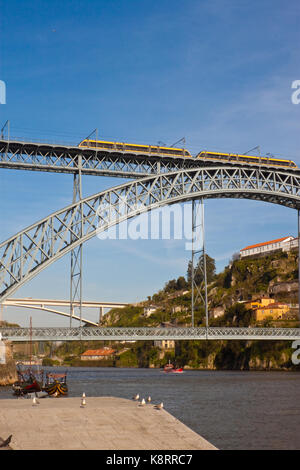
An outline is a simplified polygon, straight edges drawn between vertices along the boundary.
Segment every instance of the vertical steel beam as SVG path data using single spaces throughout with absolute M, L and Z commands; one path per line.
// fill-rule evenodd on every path
M 72 250 L 71 255 L 70 287 L 70 328 L 72 325 L 72 320 L 75 309 L 75 302 L 79 309 L 80 327 L 82 326 L 82 257 L 83 255 L 82 244 Z M 81 162 L 81 156 L 79 155 L 78 167 L 79 171 L 74 174 L 73 185 L 73 203 L 79 202 L 82 198 L 82 185 Z M 80 211 L 74 216 L 73 229 L 73 233 L 71 233 L 71 242 L 82 237 L 83 233 L 82 215 Z
M 201 223 L 202 229 L 202 245 L 203 261 L 203 265 L 204 285 L 204 296 L 205 314 L 206 328 L 208 328 L 208 309 L 207 288 L 207 277 L 206 260 L 205 239 L 205 230 L 204 219 L 205 221 L 204 214 L 204 201 L 202 197 L 201 201 L 202 215 L 202 225 Z
M 208 311 L 207 288 L 207 277 L 206 260 L 205 243 L 204 212 L 204 202 L 202 197 L 201 200 L 201 204 L 200 223 L 198 223 L 198 217 L 197 210 L 199 213 L 199 204 L 197 205 L 197 201 L 193 200 L 192 203 L 192 260 L 191 267 L 192 271 L 191 276 L 192 291 L 191 310 L 191 319 L 192 327 L 195 327 L 195 304 L 200 299 L 205 311 L 205 318 L 206 330 L 208 327 Z M 196 266 L 195 259 L 196 254 L 200 254 L 198 264 L 200 268 L 202 280 L 199 286 L 197 283 L 195 277 Z
M 298 209 L 298 319 L 300 322 L 300 209 Z

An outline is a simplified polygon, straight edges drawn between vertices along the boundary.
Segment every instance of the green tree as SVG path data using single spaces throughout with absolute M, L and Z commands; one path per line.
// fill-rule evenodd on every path
M 236 303 L 227 309 L 225 313 L 225 318 L 226 326 L 231 326 L 246 327 L 250 325 L 253 320 L 253 313 L 251 309 L 246 309 L 245 305 L 241 303 Z
M 208 254 L 205 255 L 206 263 L 206 267 L 207 283 L 209 283 L 213 281 L 215 277 L 216 273 L 215 259 L 211 258 Z M 204 278 L 203 272 L 204 270 L 204 259 L 203 255 L 201 256 L 200 256 L 198 261 L 196 265 L 196 267 L 194 267 L 194 276 L 195 282 L 198 286 L 199 285 L 203 282 Z M 192 280 L 192 261 L 189 261 L 188 266 L 187 275 L 188 285 L 191 286 Z
M 180 276 L 177 280 L 177 290 L 182 290 L 187 288 L 188 284 L 185 278 L 183 277 L 185 276 Z

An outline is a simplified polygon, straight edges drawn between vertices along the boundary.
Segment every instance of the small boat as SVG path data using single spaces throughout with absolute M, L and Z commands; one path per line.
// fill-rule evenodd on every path
M 177 373 L 183 373 L 183 368 L 175 368 L 170 372 L 175 373 L 179 374 Z
M 68 393 L 68 388 L 66 380 L 66 373 L 64 374 L 54 374 L 50 373 L 46 374 L 46 382 L 42 390 L 48 393 L 48 395 L 57 397 L 67 395 Z
M 12 386 L 14 394 L 18 396 L 23 396 L 29 393 L 39 392 L 42 390 L 43 380 L 43 370 L 34 370 L 32 367 L 32 319 L 30 316 L 30 340 L 29 344 L 30 348 L 29 361 L 29 368 L 24 369 L 24 364 L 22 362 L 18 363 L 16 368 L 17 370 L 18 379 Z
M 23 370 L 22 368 L 22 364 L 19 363 L 17 366 L 17 370 L 18 380 L 12 386 L 14 395 L 21 396 L 28 394 L 28 393 L 39 392 L 42 390 L 43 376 L 43 371 L 33 371 L 31 368 Z
M 174 366 L 174 365 L 170 363 L 170 360 L 169 363 L 164 366 L 164 372 L 169 373 L 183 373 L 183 368 L 178 368 Z

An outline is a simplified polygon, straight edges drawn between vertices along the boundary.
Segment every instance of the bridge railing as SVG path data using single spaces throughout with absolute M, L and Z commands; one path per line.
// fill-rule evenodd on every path
M 54 327 L 28 328 L 0 328 L 0 333 L 3 339 L 14 341 L 47 341 L 106 340 L 124 341 L 153 340 L 166 340 L 170 339 L 177 340 L 291 340 L 300 339 L 300 328 L 241 328 L 221 327 L 205 328 L 201 327 L 193 328 L 159 328 L 143 327 L 139 328 L 135 327 L 81 327 L 83 328 L 76 327 L 72 328 L 66 327 Z

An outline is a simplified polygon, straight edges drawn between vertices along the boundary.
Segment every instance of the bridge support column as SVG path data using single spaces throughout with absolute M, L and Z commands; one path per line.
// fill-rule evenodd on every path
M 298 319 L 300 323 L 300 211 L 298 208 Z
M 70 328 L 72 325 L 72 318 L 74 314 L 75 302 L 79 305 L 80 326 L 82 326 L 82 243 L 79 246 L 72 250 L 71 255 L 70 291 Z M 79 171 L 74 174 L 73 185 L 73 203 L 79 202 L 82 198 L 81 165 L 81 156 L 80 154 L 78 163 Z M 83 224 L 80 208 L 74 218 L 74 221 L 72 226 L 71 241 L 82 237 L 83 233 Z
M 104 312 L 104 308 L 102 305 L 99 309 L 99 326 L 101 323 L 103 318 Z
M 207 276 L 206 263 L 205 240 L 204 217 L 204 202 L 202 197 L 200 204 L 193 200 L 192 203 L 192 268 L 191 276 L 192 280 L 192 292 L 191 319 L 192 327 L 196 326 L 195 325 L 194 312 L 195 308 L 195 304 L 199 298 L 200 299 L 205 308 L 205 320 L 206 330 L 208 327 L 208 312 L 207 289 Z M 196 267 L 195 258 L 195 254 L 200 254 L 198 264 Z M 200 276 L 201 281 L 198 284 L 196 275 Z M 201 222 L 198 224 L 198 216 Z M 196 269 L 199 268 L 199 271 Z

